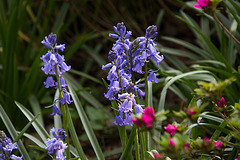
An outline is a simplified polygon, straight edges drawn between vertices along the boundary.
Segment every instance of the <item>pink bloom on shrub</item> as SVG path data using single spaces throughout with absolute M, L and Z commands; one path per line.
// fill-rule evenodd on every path
M 218 108 L 219 107 L 223 107 L 225 104 L 225 99 L 222 97 L 217 103 Z
M 132 118 L 131 121 L 135 124 L 139 126 L 142 126 L 141 122 L 137 119 L 136 118 Z
M 144 124 L 148 127 L 151 127 L 152 125 L 153 119 L 154 118 L 148 115 L 143 114 L 143 115 L 141 119 Z
M 196 113 L 196 111 L 193 111 L 193 107 L 191 107 L 188 111 L 188 115 L 190 116 Z
M 163 158 L 163 156 L 159 153 L 155 153 L 154 156 L 155 159 L 159 158 Z
M 217 142 L 214 142 L 214 146 L 217 148 L 221 149 L 223 146 L 223 142 L 221 141 Z
M 154 109 L 152 107 L 148 107 L 143 110 L 143 114 L 141 118 L 142 122 L 148 127 L 151 127 L 152 125 L 152 124 L 154 117 Z
M 237 158 L 237 160 L 240 160 L 240 155 L 238 155 Z
M 186 149 L 190 148 L 190 144 L 189 143 L 185 143 L 183 146 L 184 149 Z
M 210 138 L 204 137 L 203 140 L 204 141 L 207 143 L 211 143 L 212 142 L 208 139 Z
M 154 117 L 154 109 L 152 107 L 148 107 L 144 109 L 143 112 L 144 115 L 147 115 L 151 117 Z
M 209 4 L 210 0 L 199 0 L 196 2 L 198 3 L 193 6 L 198 9 L 199 9 L 203 7 L 205 7 Z
M 166 130 L 171 136 L 178 130 L 178 126 L 174 126 L 170 124 L 168 124 L 166 128 Z
M 170 137 L 169 141 L 169 145 L 172 147 L 174 147 L 176 144 Z

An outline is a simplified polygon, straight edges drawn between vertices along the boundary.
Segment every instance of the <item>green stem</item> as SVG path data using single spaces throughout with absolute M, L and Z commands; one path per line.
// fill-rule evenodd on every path
M 212 15 L 215 21 L 223 28 L 226 33 L 230 35 L 230 37 L 240 45 L 240 41 L 237 40 L 236 37 L 233 36 L 225 26 L 221 23 L 217 17 L 213 14 L 214 15 Z
M 140 132 L 139 134 L 140 138 L 141 148 L 142 160 L 146 159 L 145 158 L 146 153 L 145 142 L 144 132 Z
M 136 160 L 140 160 L 140 156 L 139 147 L 138 132 L 138 129 L 136 129 L 135 142 L 135 150 Z
M 146 62 L 144 67 L 145 69 L 145 76 L 144 74 L 145 82 L 145 108 L 148 107 L 148 79 L 147 81 L 148 77 L 148 71 L 147 73 L 148 69 L 147 71 L 148 67 Z M 146 151 L 149 151 L 149 133 L 147 132 L 144 133 L 145 141 Z M 148 154 L 146 154 L 146 158 L 148 158 Z
M 63 123 L 64 131 L 65 131 L 67 136 L 65 140 L 65 141 L 67 144 L 67 146 L 69 146 L 66 150 L 67 155 L 67 159 L 70 159 L 71 157 L 70 150 L 69 139 L 69 135 L 67 121 L 67 113 L 66 108 L 67 110 L 67 105 L 65 104 L 63 105 L 62 106 L 62 111 L 63 119 Z M 61 101 L 63 97 L 63 93 L 61 89 L 60 78 L 60 74 L 59 76 L 57 65 L 55 65 L 56 75 L 58 86 L 60 98 Z M 60 104 L 61 106 L 61 103 Z

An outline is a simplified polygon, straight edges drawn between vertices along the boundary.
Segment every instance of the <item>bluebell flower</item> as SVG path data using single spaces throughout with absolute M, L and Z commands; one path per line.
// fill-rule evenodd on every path
M 51 129 L 52 134 L 53 132 L 54 138 L 48 138 L 46 142 L 45 140 L 46 147 L 43 148 L 47 149 L 49 154 L 55 154 L 55 157 L 53 157 L 57 160 L 63 160 L 67 158 L 63 155 L 63 154 L 66 148 L 68 148 L 67 144 L 65 142 L 64 144 L 62 140 L 65 136 L 63 135 L 65 135 L 65 131 L 61 129 L 58 129 L 58 133 L 57 134 L 54 127 L 53 129 Z
M 47 47 L 47 48 L 52 49 L 55 43 L 56 43 L 57 35 L 52 33 L 47 36 L 45 36 L 45 39 L 40 42 Z
M 123 118 L 123 113 L 121 113 L 115 117 L 115 121 L 112 123 L 115 124 L 116 126 L 120 125 L 118 126 L 123 126 L 124 125 Z
M 65 44 L 59 44 L 61 45 L 57 45 L 53 48 L 55 49 L 63 51 L 65 48 Z
M 138 87 L 137 92 L 138 96 L 140 100 L 143 100 L 144 95 L 145 97 L 145 92 L 144 92 L 140 89 Z
M 61 73 L 63 73 L 70 70 L 71 68 L 71 66 L 67 66 L 65 62 L 61 62 L 63 63 L 60 63 L 61 69 Z
M 111 67 L 112 67 L 113 64 L 111 63 L 109 63 L 105 65 L 102 65 L 102 70 L 105 70 Z
M 133 107 L 133 101 L 130 99 L 125 99 L 125 100 L 119 107 L 119 111 L 127 113 L 132 111 L 133 110 L 132 105 Z
M 15 155 L 11 155 L 10 158 L 10 160 L 22 160 L 23 155 L 20 157 Z
M 132 117 L 132 113 L 128 113 L 127 115 L 126 113 L 126 118 L 125 118 L 123 123 L 125 124 L 123 125 L 127 125 L 132 126 L 133 122 L 131 121 Z
M 108 58 L 111 62 L 101 67 L 105 70 L 110 67 L 108 74 L 107 79 L 110 83 L 108 87 L 108 92 L 103 95 L 110 100 L 115 100 L 117 97 L 118 107 L 118 114 L 115 118 L 114 124 L 122 126 L 123 125 L 132 125 L 131 116 L 133 114 L 143 113 L 142 107 L 138 104 L 134 98 L 136 93 L 141 101 L 145 95 L 145 94 L 142 90 L 138 88 L 137 84 L 138 82 L 132 77 L 135 73 L 144 74 L 143 68 L 150 60 L 154 60 L 158 65 L 163 59 L 163 55 L 162 57 L 156 49 L 155 50 L 156 45 L 153 41 L 157 34 L 157 27 L 153 25 L 148 27 L 146 31 L 145 37 L 137 37 L 133 42 L 129 39 L 133 32 L 127 30 L 124 23 L 119 23 L 113 27 L 115 32 L 114 34 L 110 34 L 108 35 L 116 40 L 108 54 Z M 158 80 L 154 72 L 150 72 L 148 79 L 149 80 L 156 83 Z
M 67 92 L 65 92 L 63 96 L 62 100 L 59 101 L 63 104 L 68 103 L 69 105 L 72 101 L 70 98 L 70 94 Z
M 117 26 L 115 26 L 113 27 L 115 32 L 119 35 L 122 36 L 124 36 L 126 32 L 126 28 L 123 22 L 119 23 L 118 22 Z
M 137 104 L 134 105 L 135 111 L 135 113 L 136 115 L 140 113 L 143 113 L 143 109 L 142 109 L 141 105 Z
M 40 59 L 46 64 L 41 68 L 47 76 L 48 75 L 52 75 L 59 76 L 60 82 L 60 90 L 65 92 L 62 99 L 62 100 L 59 101 L 63 104 L 67 103 L 70 104 L 71 102 L 69 93 L 68 93 L 66 88 L 68 84 L 67 84 L 62 76 L 63 73 L 70 70 L 72 66 L 68 66 L 65 62 L 64 55 L 60 55 L 58 52 L 59 50 L 63 51 L 65 48 L 65 44 L 59 44 L 59 46 L 56 42 L 57 37 L 55 34 L 51 33 L 50 35 L 44 37 L 46 38 L 40 42 L 47 47 L 49 49 L 45 55 L 43 55 Z M 58 82 L 55 82 L 53 78 L 49 76 L 44 84 L 46 88 L 53 87 L 57 88 L 58 84 Z M 56 115 L 56 114 L 60 115 L 61 112 L 60 111 L 55 104 L 54 106 L 53 104 L 53 113 L 50 115 Z
M 68 83 L 66 83 L 63 77 L 60 77 L 60 86 L 63 88 L 67 87 Z M 56 85 L 57 85 L 57 84 L 56 83 Z
M 49 131 L 53 134 L 53 135 L 55 138 L 64 140 L 67 136 L 65 131 L 63 129 L 59 128 L 57 132 L 56 131 L 54 127 Z
M 157 78 L 155 73 L 154 72 L 150 72 L 149 76 L 148 77 L 148 81 L 155 83 L 158 83 L 159 81 Z
M 104 94 L 105 98 L 109 99 L 110 100 L 114 100 L 115 98 L 115 93 L 113 89 L 111 87 L 106 94 L 105 92 Z
M 47 88 L 56 86 L 55 83 L 54 79 L 50 76 L 48 78 L 47 76 L 46 82 L 44 82 L 45 87 Z
M 21 158 L 23 157 L 18 157 L 19 158 L 17 159 L 16 158 L 18 158 L 16 157 L 18 156 L 13 155 L 12 152 L 14 149 L 18 149 L 17 147 L 17 143 L 15 142 L 16 143 L 12 143 L 11 139 L 7 137 L 5 133 L 2 131 L 0 131 L 0 160 L 8 160 L 5 158 L 10 157 L 11 160 L 11 156 L 12 157 L 16 159 L 17 160 L 19 160 L 23 159 Z
M 155 25 L 151 25 L 153 26 L 149 26 L 146 30 L 146 36 L 145 34 L 146 38 L 151 38 L 151 39 L 155 37 L 156 37 L 157 33 L 158 35 L 157 28 Z
M 49 115 L 55 116 L 57 113 L 60 117 L 62 112 L 63 111 L 60 111 L 58 107 L 54 104 L 52 108 L 52 113 Z

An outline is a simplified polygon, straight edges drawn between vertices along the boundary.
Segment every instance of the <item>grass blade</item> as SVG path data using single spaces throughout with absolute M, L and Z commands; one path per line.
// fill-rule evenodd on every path
M 79 140 L 75 129 L 72 121 L 71 115 L 69 111 L 69 108 L 67 107 L 66 106 L 67 110 L 66 108 L 67 112 L 66 110 L 67 114 L 67 119 L 70 135 L 71 133 L 71 137 L 73 141 L 74 145 L 76 148 L 78 154 L 80 154 L 77 156 L 80 156 L 81 160 L 85 160 L 87 159 L 85 153 L 84 153 Z
M 164 109 L 164 107 L 166 96 L 167 91 L 170 86 L 176 81 L 184 77 L 190 76 L 196 74 L 207 73 L 211 73 L 208 71 L 192 71 L 190 72 L 184 73 L 177 76 L 176 76 L 169 81 L 167 82 L 162 91 L 161 94 L 158 107 L 158 111 L 160 111 Z
M 84 128 L 95 152 L 97 157 L 102 160 L 103 159 L 105 159 L 99 144 L 92 128 L 90 123 L 82 106 L 82 105 L 79 100 L 76 94 L 71 85 L 70 83 L 69 86 L 69 90 L 73 99 L 75 106 L 77 110 L 82 123 Z
M 14 142 L 18 142 L 19 140 L 31 125 L 36 119 L 40 114 L 39 112 L 33 119 L 29 122 L 28 123 L 22 130 L 19 134 L 13 141 Z
M 34 123 L 33 121 L 33 124 L 32 124 L 35 129 L 43 141 L 46 141 L 49 136 L 49 134 L 48 133 L 40 123 L 37 119 Z M 15 101 L 15 103 L 22 112 L 27 118 L 30 122 L 34 117 L 34 115 L 21 104 L 19 102 Z

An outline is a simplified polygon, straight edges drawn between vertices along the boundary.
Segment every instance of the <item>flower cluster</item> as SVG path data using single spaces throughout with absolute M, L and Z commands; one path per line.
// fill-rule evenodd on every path
M 198 3 L 194 5 L 194 7 L 199 9 L 207 6 L 212 2 L 209 0 L 199 0 L 196 2 Z
M 178 130 L 178 126 L 174 126 L 170 124 L 168 124 L 166 128 L 165 128 L 168 133 L 169 133 L 172 137 L 177 130 Z
M 22 160 L 22 156 L 20 157 L 13 154 L 11 154 L 13 150 L 13 149 L 17 149 L 17 143 L 12 143 L 11 139 L 7 137 L 5 133 L 2 131 L 0 131 L 0 160 Z
M 49 137 L 45 143 L 48 146 L 44 148 L 47 149 L 49 154 L 53 154 L 55 159 L 53 160 L 62 160 L 66 159 L 66 155 L 65 157 L 63 154 L 66 148 L 68 148 L 68 147 L 63 141 L 67 136 L 65 135 L 65 131 L 63 129 L 59 128 L 57 132 L 56 131 L 54 127 L 51 130 L 52 135 L 53 133 L 54 138 L 50 139 Z
M 108 92 L 104 96 L 110 100 L 114 100 L 117 98 L 119 103 L 118 110 L 118 114 L 115 118 L 114 124 L 122 126 L 125 125 L 132 125 L 131 116 L 133 113 L 137 114 L 142 112 L 142 107 L 136 103 L 135 98 L 142 100 L 145 95 L 145 93 L 138 87 L 142 86 L 138 84 L 133 75 L 134 73 L 143 74 L 149 74 L 148 80 L 154 83 L 158 83 L 157 77 L 154 71 L 150 70 L 146 73 L 143 69 L 147 64 L 150 60 L 154 60 L 158 64 L 163 60 L 163 56 L 159 54 L 155 48 L 156 44 L 153 42 L 153 38 L 157 36 L 157 28 L 155 25 L 147 27 L 145 37 L 139 37 L 132 41 L 129 39 L 133 32 L 127 30 L 123 22 L 113 27 L 116 34 L 109 34 L 110 38 L 111 37 L 117 40 L 113 45 L 112 49 L 108 55 L 108 59 L 112 62 L 102 66 L 103 71 L 104 70 L 109 68 L 110 70 L 108 74 L 107 79 L 111 83 L 108 87 Z
M 72 66 L 67 66 L 65 62 L 64 55 L 60 55 L 58 52 L 59 50 L 63 51 L 65 48 L 65 44 L 61 44 L 59 45 L 56 43 L 57 35 L 52 33 L 50 35 L 46 36 L 44 40 L 40 42 L 48 48 L 48 52 L 40 58 L 45 63 L 44 67 L 41 68 L 43 72 L 47 75 L 49 75 L 44 83 L 44 84 L 46 88 L 53 87 L 61 89 L 61 92 L 63 92 L 63 98 L 59 101 L 63 104 L 68 103 L 69 105 L 72 101 L 70 99 L 70 94 L 68 93 L 66 88 L 68 84 L 67 84 L 62 76 L 63 73 L 70 70 Z M 56 115 L 56 114 L 60 115 L 61 113 L 56 104 L 54 104 L 52 109 L 53 111 L 54 112 L 50 115 Z M 53 77 L 53 75 L 56 76 L 57 80 L 56 82 Z
M 154 109 L 152 107 L 148 107 L 143 110 L 143 114 L 139 114 L 131 119 L 132 122 L 137 125 L 141 127 L 148 128 L 152 127 L 153 126 L 154 118 L 155 112 L 154 114 Z

